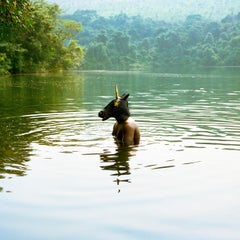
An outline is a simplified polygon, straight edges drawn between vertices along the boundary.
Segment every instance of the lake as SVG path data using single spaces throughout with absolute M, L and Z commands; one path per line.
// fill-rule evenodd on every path
M 206 240 L 238 240 L 240 235 L 240 69 L 209 68 L 201 71 L 178 73 L 111 72 L 105 71 L 81 72 L 54 74 L 22 75 L 11 77 L 0 77 L 0 124 L 1 128 L 0 163 L 0 238 L 9 240 L 44 239 L 123 239 Z M 139 146 L 126 148 L 116 146 L 111 135 L 114 119 L 102 122 L 97 113 L 114 98 L 114 86 L 116 82 L 120 93 L 130 93 L 129 104 L 131 114 L 140 127 L 141 141 Z

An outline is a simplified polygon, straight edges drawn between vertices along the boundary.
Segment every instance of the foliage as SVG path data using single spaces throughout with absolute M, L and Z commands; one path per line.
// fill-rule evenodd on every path
M 27 0 L 16 1 L 12 0 L 7 1 L 1 1 L 0 10 L 1 15 L 0 19 L 1 23 L 0 42 L 0 74 L 5 74 L 9 72 L 14 73 L 28 72 L 45 71 L 51 71 L 61 69 L 73 68 L 80 65 L 83 55 L 83 51 L 77 44 L 73 38 L 82 28 L 81 24 L 73 21 L 66 20 L 64 21 L 59 17 L 61 12 L 59 8 L 56 4 L 48 4 L 42 0 L 31 1 Z
M 9 27 L 14 29 L 19 28 L 26 29 L 30 24 L 28 16 L 28 14 L 32 9 L 31 10 L 31 5 L 29 0 L 1 0 L 0 3 L 0 25 L 5 28 L 9 28 Z
M 235 16 L 228 16 L 217 22 L 204 19 L 201 15 L 190 15 L 183 22 L 175 23 L 168 23 L 164 21 L 153 20 L 149 18 L 145 19 L 139 16 L 131 17 L 123 13 L 107 18 L 100 16 L 94 11 L 82 11 L 78 10 L 72 15 L 65 15 L 64 19 L 71 19 L 82 23 L 84 28 L 76 37 L 79 43 L 84 46 L 86 54 L 85 53 L 84 69 L 122 69 L 126 70 L 133 69 L 162 69 L 174 66 L 182 67 L 197 66 L 240 66 L 240 13 Z

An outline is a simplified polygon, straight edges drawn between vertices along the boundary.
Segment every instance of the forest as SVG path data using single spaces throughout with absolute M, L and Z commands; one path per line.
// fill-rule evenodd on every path
M 174 22 L 170 22 L 137 16 L 130 16 L 124 13 L 108 17 L 101 16 L 94 10 L 78 10 L 73 14 L 64 16 L 57 4 L 50 4 L 42 0 L 2 0 L 0 7 L 0 74 L 56 71 L 64 69 L 103 70 L 128 70 L 161 71 L 171 67 L 183 68 L 208 66 L 240 66 L 240 13 L 233 15 L 224 16 L 220 21 L 212 21 L 197 14 L 187 16 L 185 20 Z
M 217 66 L 240 66 L 240 14 L 226 16 L 219 21 L 210 21 L 197 14 L 187 16 L 185 20 L 177 23 L 171 23 L 138 16 L 129 16 L 123 13 L 118 15 L 106 18 L 98 15 L 96 11 L 84 11 L 78 10 L 74 14 L 62 16 L 65 19 L 70 19 L 79 22 L 83 25 L 83 30 L 76 35 L 77 42 L 83 47 L 85 54 L 82 68 L 87 69 L 137 70 L 160 70 L 172 67 L 176 67 L 180 68 L 185 67 Z
M 77 43 L 74 37 L 82 28 L 82 24 L 68 20 L 63 20 L 61 17 L 61 11 L 57 4 L 49 4 L 42 0 L 36 0 L 32 1 L 28 0 L 1 0 L 0 5 L 0 74 L 36 72 L 57 71 L 63 69 L 75 68 L 80 66 L 83 56 L 83 50 Z

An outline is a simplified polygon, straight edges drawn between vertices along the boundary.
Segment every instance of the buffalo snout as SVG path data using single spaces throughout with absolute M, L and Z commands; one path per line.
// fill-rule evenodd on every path
M 104 118 L 104 113 L 105 112 L 101 111 L 98 113 L 98 117 L 103 118 Z

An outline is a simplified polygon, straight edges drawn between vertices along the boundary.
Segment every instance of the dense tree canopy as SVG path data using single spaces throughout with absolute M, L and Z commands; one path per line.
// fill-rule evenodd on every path
M 5 29 L 10 28 L 14 29 L 15 28 L 26 29 L 30 23 L 29 20 L 29 14 L 32 10 L 31 5 L 29 0 L 1 0 L 0 5 L 0 21 L 1 27 L 4 27 Z
M 83 30 L 77 36 L 77 40 L 84 48 L 86 53 L 83 67 L 87 69 L 122 69 L 126 70 L 133 69 L 162 69 L 173 66 L 183 67 L 202 66 L 240 66 L 240 13 L 235 16 L 228 16 L 217 22 L 213 22 L 205 19 L 199 15 L 189 15 L 184 22 L 177 23 L 169 23 L 162 21 L 153 20 L 149 18 L 145 19 L 139 16 L 130 17 L 123 13 L 119 15 L 108 18 L 101 17 L 94 11 L 82 11 L 78 10 L 72 15 L 64 16 L 64 18 L 77 21 L 83 23 Z
M 48 4 L 42 0 L 31 1 L 27 0 L 1 0 L 0 5 L 0 74 L 4 74 L 9 72 L 14 73 L 25 72 L 48 71 L 71 68 L 75 66 L 79 66 L 81 62 L 83 54 L 82 50 L 73 38 L 82 28 L 81 24 L 70 20 L 66 20 L 64 21 L 59 17 L 61 12 L 59 8 L 56 4 Z
M 52 71 L 60 69 L 78 68 L 89 69 L 134 70 L 152 70 L 156 71 L 172 67 L 219 66 L 240 66 L 240 14 L 228 16 L 217 22 L 205 19 L 200 15 L 190 15 L 183 22 L 173 23 L 135 16 L 129 16 L 123 13 L 107 18 L 98 15 L 96 11 L 84 10 L 78 10 L 72 15 L 60 16 L 61 12 L 57 4 L 48 4 L 42 0 L 1 0 L 0 5 L 0 74 L 10 73 L 45 71 Z M 84 60 L 82 47 L 84 50 Z

